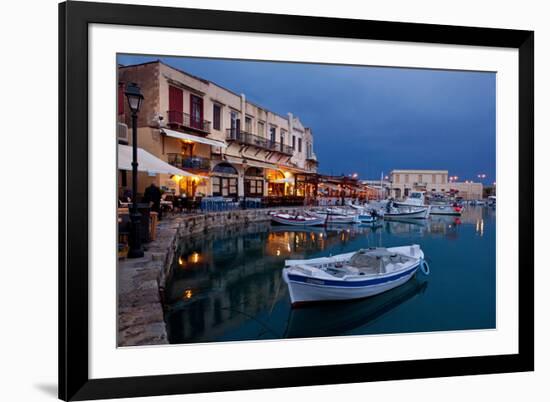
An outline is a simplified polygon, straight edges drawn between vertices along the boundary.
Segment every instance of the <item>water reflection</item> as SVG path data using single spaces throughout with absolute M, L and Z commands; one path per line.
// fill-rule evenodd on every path
M 291 310 L 290 317 L 287 328 L 286 337 L 293 338 L 330 336 L 343 335 L 355 329 L 366 326 L 370 323 L 386 314 L 425 291 L 428 285 L 428 281 L 421 281 L 415 277 L 401 286 L 390 291 L 369 299 L 332 303 L 321 303 L 297 309 Z
M 474 256 L 478 248 L 487 251 L 489 246 L 494 249 L 494 210 L 487 212 L 487 208 L 471 207 L 460 217 L 437 216 L 425 221 L 394 221 L 373 225 L 339 226 L 312 228 L 295 228 L 283 226 L 272 226 L 268 223 L 226 228 L 188 239 L 181 245 L 166 288 L 166 316 L 170 342 L 178 343 L 343 335 L 349 333 L 374 333 L 490 327 L 494 322 L 494 301 L 489 298 L 494 292 L 494 260 L 484 256 L 476 268 L 486 270 L 485 281 L 479 289 L 468 287 L 469 301 L 457 301 L 464 295 L 461 286 L 468 286 L 462 276 L 456 276 L 454 271 L 469 269 L 470 263 L 462 259 L 463 252 Z M 346 252 L 369 246 L 391 246 L 418 242 L 425 251 L 432 268 L 432 275 L 427 279 L 415 278 L 404 285 L 384 294 L 360 301 L 312 306 L 301 309 L 291 309 L 286 285 L 280 274 L 286 258 L 310 258 Z M 405 319 L 400 319 L 403 309 L 411 309 Z M 473 307 L 481 302 L 485 302 L 486 306 Z M 451 321 L 448 314 L 456 314 Z M 454 296 L 455 304 L 449 304 Z M 417 319 L 411 320 L 410 313 Z

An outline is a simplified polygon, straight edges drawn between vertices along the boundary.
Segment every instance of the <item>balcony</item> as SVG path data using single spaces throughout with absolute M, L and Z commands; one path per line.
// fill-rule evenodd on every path
M 191 115 L 180 111 L 170 110 L 167 112 L 168 120 L 167 122 L 168 126 L 175 128 L 183 128 L 199 132 L 205 134 L 210 133 L 210 122 L 205 120 L 193 118 Z
M 279 152 L 283 154 L 291 156 L 294 151 L 291 146 L 280 143 L 252 134 L 243 131 L 239 131 L 235 129 L 227 129 L 227 141 L 234 141 L 241 144 L 245 145 L 249 145 L 264 149 L 270 151 Z
M 206 158 L 195 156 L 189 156 L 183 155 L 176 153 L 168 153 L 168 163 L 178 168 L 185 169 L 189 169 L 209 171 L 210 169 L 210 160 Z
M 315 162 L 317 163 L 318 161 L 315 153 L 312 152 L 306 156 L 306 160 L 308 161 Z

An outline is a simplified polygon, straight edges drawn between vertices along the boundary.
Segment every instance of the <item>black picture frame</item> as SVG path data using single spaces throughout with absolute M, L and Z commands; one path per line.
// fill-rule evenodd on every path
M 97 3 L 71 1 L 59 4 L 59 398 L 66 400 L 82 400 L 282 387 L 512 372 L 534 371 L 534 32 L 517 30 L 374 21 L 192 9 Z M 519 234 L 518 284 L 519 288 L 519 342 L 517 354 L 475 357 L 450 358 L 305 367 L 99 379 L 89 379 L 88 320 L 88 176 L 88 25 L 92 23 L 141 26 L 313 36 L 514 48 L 519 50 Z

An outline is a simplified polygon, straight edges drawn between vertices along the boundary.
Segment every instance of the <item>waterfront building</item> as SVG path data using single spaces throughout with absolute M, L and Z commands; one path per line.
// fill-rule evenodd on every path
M 448 193 L 467 200 L 478 199 L 482 199 L 483 184 L 470 181 L 462 182 L 450 181 L 449 178 L 448 170 L 399 170 L 393 170 L 390 175 L 389 190 L 389 196 L 397 199 L 401 199 L 407 197 L 411 191 L 423 191 L 429 193 Z
M 389 180 L 375 180 L 369 179 L 367 180 L 363 180 L 362 183 L 368 190 L 368 199 L 372 200 L 383 199 L 390 197 L 391 184 Z
M 316 173 L 318 164 L 314 149 L 313 133 L 294 114 L 281 115 L 249 101 L 244 94 L 239 94 L 210 81 L 195 76 L 159 61 L 118 67 L 118 137 L 121 144 L 132 143 L 129 135 L 130 114 L 124 98 L 125 83 L 134 82 L 139 85 L 145 98 L 138 119 L 138 129 L 139 147 L 165 162 L 191 174 L 187 176 L 141 172 L 138 178 L 138 193 L 142 193 L 152 181 L 165 190 L 187 197 L 216 196 L 231 197 L 291 197 L 298 198 L 313 197 L 314 186 L 308 186 L 304 177 Z M 129 182 L 126 170 L 119 170 L 119 191 L 123 192 Z
M 391 187 L 390 193 L 391 197 L 398 199 L 407 197 L 411 191 L 419 191 L 443 193 L 448 190 L 448 170 L 393 170 L 390 175 Z

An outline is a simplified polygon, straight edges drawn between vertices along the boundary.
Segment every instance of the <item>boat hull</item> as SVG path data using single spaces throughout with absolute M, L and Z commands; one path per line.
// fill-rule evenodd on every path
M 323 223 L 332 224 L 351 224 L 360 223 L 360 221 L 358 215 L 326 215 L 322 218 L 324 219 Z
M 384 215 L 384 219 L 401 219 L 405 218 L 410 219 L 427 219 L 429 215 L 429 209 L 426 208 L 421 210 L 416 211 L 404 212 L 389 212 L 391 213 L 386 212 Z
M 325 224 L 325 219 L 321 217 L 315 219 L 307 220 L 302 220 L 290 219 L 282 217 L 275 215 L 271 216 L 272 221 L 278 224 L 292 226 L 297 226 L 301 227 L 306 226 L 316 226 Z
M 289 274 L 287 270 L 283 270 L 283 276 L 288 286 L 292 306 L 308 303 L 323 301 L 332 301 L 360 299 L 380 294 L 402 285 L 411 279 L 415 274 L 419 266 L 418 264 L 403 272 L 384 278 L 369 279 L 365 280 L 363 286 L 359 283 L 332 283 L 327 285 L 327 281 L 302 277 L 297 275 Z

